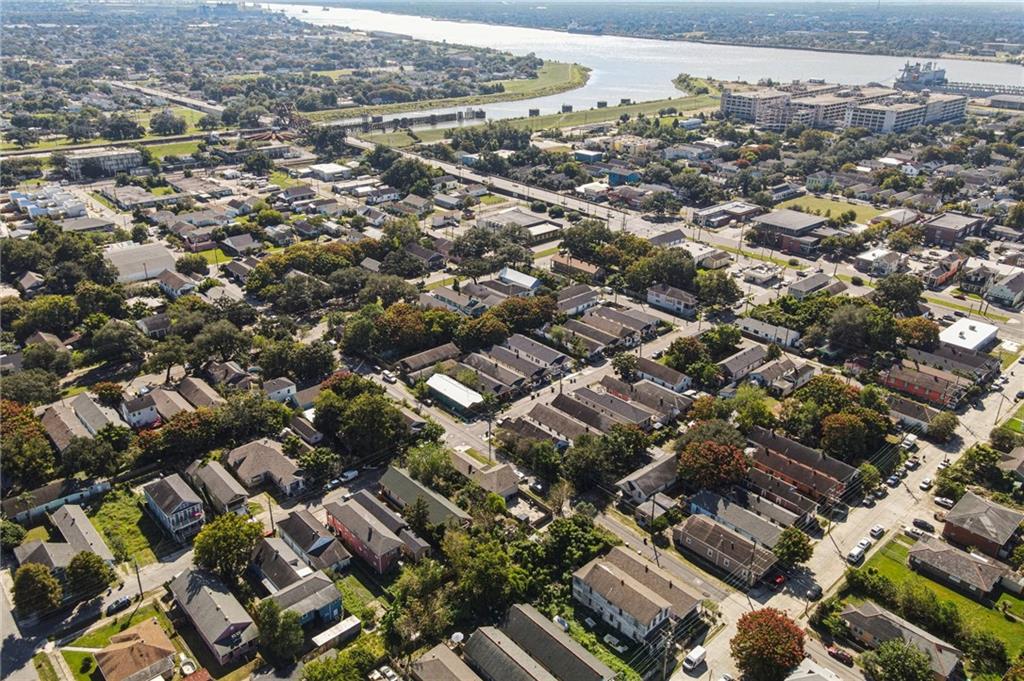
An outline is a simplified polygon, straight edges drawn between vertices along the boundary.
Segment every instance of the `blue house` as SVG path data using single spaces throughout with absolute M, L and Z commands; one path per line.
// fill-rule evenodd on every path
M 279 605 L 282 611 L 296 612 L 303 626 L 313 623 L 328 624 L 339 620 L 343 612 L 340 593 L 335 585 L 324 572 L 319 570 L 267 597 Z
M 640 181 L 641 175 L 637 170 L 627 169 L 613 169 L 607 171 L 608 184 L 613 187 L 619 186 Z

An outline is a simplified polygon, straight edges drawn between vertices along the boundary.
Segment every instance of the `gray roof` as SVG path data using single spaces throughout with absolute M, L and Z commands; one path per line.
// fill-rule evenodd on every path
M 849 604 L 840 612 L 840 617 L 852 625 L 871 634 L 876 641 L 886 641 L 894 639 L 901 639 L 930 657 L 932 670 L 941 678 L 947 678 L 956 670 L 961 654 L 960 650 L 891 612 L 870 601 L 866 601 L 858 605 Z
M 280 444 L 266 438 L 262 438 L 231 450 L 228 454 L 227 459 L 228 465 L 233 468 L 244 482 L 248 481 L 255 477 L 270 473 L 279 478 L 287 485 L 293 480 L 298 478 L 298 466 L 284 455 Z
M 909 549 L 908 556 L 912 566 L 916 563 L 923 564 L 935 571 L 977 588 L 983 594 L 991 592 L 1008 571 L 1005 565 L 986 558 L 979 557 L 956 548 L 931 535 L 924 535 Z
M 405 504 L 413 503 L 419 497 L 426 502 L 429 514 L 429 522 L 434 525 L 441 524 L 451 518 L 461 521 L 468 521 L 470 516 L 447 498 L 428 488 L 412 478 L 406 470 L 389 466 L 381 478 L 380 482 L 382 486 L 389 490 L 391 494 L 399 499 Z
M 638 581 L 615 564 L 605 561 L 603 557 L 597 557 L 575 572 L 574 578 L 585 584 L 607 602 L 616 607 L 643 625 L 648 625 L 663 612 L 670 609 L 671 604 L 657 593 Z
M 600 384 L 608 391 L 622 398 L 637 402 L 662 415 L 668 415 L 675 411 L 682 413 L 687 412 L 694 401 L 688 397 L 645 379 L 632 384 L 623 381 L 613 376 L 607 375 L 601 378 Z
M 159 241 L 122 248 L 113 248 L 106 251 L 104 256 L 118 271 L 120 281 L 127 281 L 138 278 L 140 274 L 147 279 L 155 278 L 163 271 L 173 269 L 175 264 L 175 259 L 172 253 Z
M 718 365 L 727 371 L 731 376 L 737 373 L 747 366 L 757 362 L 766 360 L 768 355 L 767 350 L 763 345 L 754 345 L 753 346 L 743 349 L 719 362 Z
M 756 575 L 763 575 L 775 564 L 776 559 L 773 553 L 765 547 L 751 541 L 713 519 L 703 515 L 690 515 L 680 524 L 673 528 L 673 538 L 678 545 L 686 545 L 685 538 L 689 537 L 703 547 L 693 551 L 703 557 L 708 549 L 728 558 L 737 565 L 747 566 Z
M 787 232 L 800 234 L 827 223 L 827 218 L 820 216 L 788 209 L 782 209 L 754 218 L 755 222 Z
M 678 469 L 676 456 L 670 453 L 657 458 L 618 481 L 615 486 L 625 489 L 629 488 L 631 484 L 639 488 L 645 496 L 649 496 L 659 490 L 673 483 L 678 478 Z
M 580 644 L 531 605 L 521 604 L 512 606 L 502 629 L 507 636 L 561 680 L 584 681 L 608 681 L 615 678 L 615 673 Z
M 208 407 L 221 404 L 226 401 L 203 379 L 189 376 L 182 380 L 177 387 L 178 392 L 189 402 L 196 407 Z
M 275 537 L 263 537 L 256 546 L 251 557 L 251 562 L 276 589 L 282 589 L 299 581 L 306 574 L 310 573 L 310 569 L 287 543 L 282 539 Z
M 278 532 L 286 535 L 309 556 L 315 568 L 329 567 L 350 558 L 349 554 L 320 521 L 315 518 L 312 513 L 305 509 L 300 509 L 293 512 L 286 518 L 278 523 Z
M 295 384 L 292 380 L 286 377 L 278 377 L 270 379 L 263 382 L 262 387 L 263 390 L 268 393 L 283 389 L 290 387 L 294 388 Z
M 221 507 L 226 507 L 240 499 L 246 499 L 248 495 L 245 489 L 223 466 L 220 462 L 213 460 L 205 463 L 198 461 L 193 462 L 186 471 L 194 483 L 204 488 L 211 501 L 216 501 Z
M 977 536 L 983 537 L 1001 546 L 1006 544 L 1024 521 L 1024 514 L 991 501 L 972 492 L 968 491 L 947 514 L 945 520 L 946 526 L 953 525 L 966 530 Z
M 65 541 L 77 552 L 88 551 L 107 561 L 111 561 L 115 558 L 101 536 L 86 515 L 80 505 L 66 504 L 50 514 L 50 519 L 53 524 L 60 532 Z
M 770 548 L 774 547 L 782 531 L 781 527 L 766 520 L 731 500 L 709 491 L 704 490 L 691 497 L 691 503 L 704 510 L 718 521 L 742 534 L 750 536 Z
M 163 512 L 169 515 L 175 512 L 181 505 L 202 505 L 202 500 L 196 493 L 178 474 L 176 473 L 146 485 L 143 490 Z
M 87 217 L 79 217 L 61 220 L 58 224 L 61 226 L 63 232 L 79 232 L 97 230 L 113 229 L 114 224 L 111 220 L 103 218 Z
M 170 582 L 169 588 L 176 601 L 202 636 L 222 656 L 259 636 L 256 625 L 244 608 L 223 583 L 210 573 L 189 567 Z
M 773 451 L 781 453 L 786 457 L 802 465 L 824 473 L 837 480 L 848 481 L 857 473 L 856 469 L 843 462 L 823 454 L 819 451 L 792 440 L 773 431 L 759 427 L 754 427 L 748 434 L 748 438 L 752 443 Z
M 498 681 L 558 681 L 505 634 L 494 627 L 484 626 L 472 633 L 464 647 L 464 653 L 474 667 L 481 671 L 484 677 Z
M 573 395 L 566 393 L 560 393 L 553 399 L 550 406 L 595 429 L 602 432 L 606 432 L 618 422 L 612 418 L 581 402 Z
M 269 598 L 280 606 L 282 610 L 294 612 L 300 615 L 319 610 L 335 602 L 340 601 L 340 593 L 335 585 L 325 573 L 319 570 L 274 593 Z
M 565 413 L 548 405 L 538 403 L 533 406 L 527 415 L 529 419 L 552 430 L 557 434 L 572 441 L 585 433 L 593 432 L 588 426 L 576 420 Z
M 621 572 L 629 576 L 668 602 L 673 616 L 683 620 L 696 609 L 701 599 L 700 595 L 693 591 L 678 577 L 623 547 L 615 547 L 602 559 L 608 564 L 613 565 Z
M 29 562 L 42 564 L 52 569 L 62 569 L 67 567 L 73 557 L 79 553 L 70 544 L 63 542 L 45 542 L 38 540 L 33 540 L 15 547 L 14 552 L 16 560 L 19 566 Z
M 514 351 L 518 350 L 527 353 L 545 363 L 549 366 L 563 363 L 568 361 L 568 356 L 561 352 L 536 341 L 521 334 L 516 333 L 509 337 L 505 344 L 506 346 Z
M 392 532 L 397 533 L 408 526 L 406 521 L 383 502 L 364 488 L 353 494 L 351 500 L 360 505 L 388 528 Z
M 654 377 L 671 385 L 676 385 L 686 380 L 686 375 L 672 368 L 646 357 L 638 357 L 638 372 Z
M 346 528 L 362 542 L 375 556 L 379 557 L 401 549 L 403 543 L 394 530 L 379 519 L 364 506 L 354 500 L 350 500 L 342 503 L 332 502 L 325 504 L 325 509 L 329 515 Z
M 480 677 L 476 674 L 452 650 L 442 643 L 436 645 L 412 663 L 412 673 L 414 681 L 483 681 Z
M 823 273 L 816 273 L 801 279 L 799 279 L 791 284 L 788 288 L 790 292 L 794 291 L 807 293 L 815 291 L 826 286 L 832 281 L 832 277 Z
M 432 365 L 440 361 L 457 358 L 462 353 L 454 343 L 449 342 L 439 346 L 411 355 L 400 360 L 399 363 L 406 372 L 414 372 Z

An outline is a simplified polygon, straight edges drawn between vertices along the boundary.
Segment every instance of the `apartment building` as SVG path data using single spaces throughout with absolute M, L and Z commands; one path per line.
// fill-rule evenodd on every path
M 108 147 L 96 149 L 88 149 L 69 152 L 66 157 L 65 171 L 75 180 L 99 178 L 112 176 L 119 172 L 127 172 L 142 165 L 142 155 L 137 149 Z

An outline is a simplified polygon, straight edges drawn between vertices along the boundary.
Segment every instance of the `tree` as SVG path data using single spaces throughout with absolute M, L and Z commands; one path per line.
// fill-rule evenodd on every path
M 165 109 L 151 117 L 150 122 L 150 128 L 153 133 L 164 136 L 171 135 L 179 135 L 184 134 L 187 128 L 187 124 L 183 117 L 175 116 L 170 109 Z
M 248 351 L 251 345 L 251 338 L 249 334 L 243 331 L 229 321 L 225 320 L 218 320 L 206 325 L 201 332 L 197 334 L 193 342 L 194 353 L 197 357 L 197 363 L 202 363 L 213 356 L 224 362 L 240 356 Z
M 615 355 L 612 359 L 612 365 L 615 372 L 621 379 L 627 382 L 633 382 L 636 378 L 638 367 L 638 359 L 636 355 L 630 352 L 623 351 Z
M 876 649 L 863 654 L 861 658 L 865 670 L 869 677 L 877 681 L 928 681 L 933 678 L 929 655 L 900 639 L 893 639 L 884 642 Z
M 25 528 L 18 524 L 3 517 L 0 521 L 0 550 L 11 550 L 21 544 L 25 537 L 26 533 Z
M 907 346 L 927 351 L 931 351 L 938 346 L 940 326 L 933 321 L 920 316 L 901 318 L 896 321 L 896 330 L 898 338 L 904 342 Z
M 61 604 L 63 596 L 62 586 L 49 568 L 42 564 L 29 562 L 21 565 L 15 574 L 14 579 L 13 594 L 15 607 L 22 616 L 29 616 L 35 614 L 43 614 L 55 609 Z
M 4 399 L 25 405 L 43 404 L 55 401 L 59 398 L 59 389 L 57 376 L 47 371 L 40 369 L 28 369 L 23 371 L 0 378 L 0 391 L 3 395 Z
M 175 365 L 183 365 L 188 359 L 188 347 L 184 340 L 176 336 L 170 336 L 161 342 L 157 343 L 153 351 L 148 358 L 146 366 L 147 370 L 155 372 L 165 371 L 165 383 L 170 382 L 171 370 Z
M 699 301 L 708 306 L 727 306 L 733 304 L 741 298 L 742 294 L 733 277 L 723 270 L 703 270 L 697 273 L 696 281 Z
M 123 389 L 119 384 L 111 381 L 102 381 L 91 386 L 92 392 L 96 394 L 97 398 L 101 404 L 110 407 L 115 407 L 119 405 L 123 398 Z
M 3 444 L 3 472 L 10 482 L 26 489 L 31 489 L 37 485 L 52 479 L 56 473 L 56 459 L 45 430 L 39 418 L 34 415 L 31 407 L 21 405 L 4 398 L 0 403 L 0 440 Z M 6 394 L 6 382 L 0 385 Z
M 58 350 L 48 343 L 32 343 L 24 348 L 22 365 L 24 369 L 40 369 L 59 376 L 65 376 L 71 369 L 71 354 L 63 349 Z
M 176 271 L 184 275 L 195 274 L 207 275 L 209 272 L 209 264 L 203 256 L 197 253 L 187 253 L 178 258 L 175 264 Z
M 830 455 L 845 460 L 854 460 L 863 456 L 867 453 L 868 443 L 868 430 L 863 420 L 857 415 L 845 412 L 825 416 L 821 422 L 821 450 Z
M 110 441 L 85 437 L 73 437 L 61 453 L 64 472 L 70 477 L 81 471 L 89 476 L 108 476 L 116 472 L 119 465 L 119 458 Z
M 862 491 L 866 494 L 870 494 L 879 488 L 881 484 L 881 474 L 877 468 L 869 462 L 862 462 L 858 468 L 860 474 L 860 478 Z
M 876 304 L 889 309 L 894 313 L 909 316 L 917 315 L 919 311 L 919 301 L 925 285 L 918 276 L 907 273 L 895 273 L 881 279 L 877 282 L 874 294 L 874 300 Z
M 247 155 L 242 164 L 242 168 L 247 172 L 262 176 L 268 175 L 272 172 L 274 167 L 273 162 L 267 154 L 263 152 L 256 151 Z
M 141 360 L 150 342 L 136 327 L 118 320 L 110 320 L 93 334 L 92 349 L 94 356 L 100 361 L 123 362 Z
M 339 459 L 336 453 L 327 447 L 318 447 L 299 454 L 298 462 L 303 471 L 305 478 L 312 483 L 323 481 L 328 478 L 336 470 Z
M 229 513 L 216 518 L 201 529 L 194 542 L 194 559 L 195 563 L 214 572 L 228 583 L 234 583 L 248 564 L 255 545 L 262 535 L 262 524 L 251 522 L 234 513 Z
M 929 438 L 939 442 L 946 442 L 955 435 L 956 430 L 959 426 L 959 419 L 954 413 L 947 411 L 941 411 L 928 425 L 927 434 Z
M 787 677 L 791 669 L 801 662 L 804 656 L 804 634 L 798 625 L 783 612 L 771 607 L 743 614 L 737 622 L 737 633 L 730 641 L 731 654 L 739 670 L 751 681 L 781 681 Z
M 270 658 L 282 662 L 291 662 L 301 654 L 304 644 L 304 634 L 298 614 L 292 611 L 282 611 L 279 605 L 271 599 L 267 598 L 259 602 L 255 609 L 254 618 L 260 633 L 260 643 Z
M 73 556 L 66 569 L 66 583 L 76 590 L 76 595 L 85 597 L 98 593 L 114 582 L 116 578 L 113 568 L 105 561 L 95 553 L 88 551 L 83 551 Z
M 780 534 L 775 545 L 772 550 L 781 563 L 787 566 L 792 566 L 806 562 L 812 557 L 813 549 L 810 538 L 801 530 L 793 525 L 784 529 Z
M 430 536 L 432 532 L 429 507 L 426 501 L 423 497 L 417 497 L 412 503 L 408 504 L 403 510 L 403 517 L 417 534 L 424 537 Z
M 770 409 L 767 394 L 763 389 L 753 385 L 745 384 L 739 387 L 734 396 L 728 403 L 736 413 L 736 423 L 742 430 L 747 431 L 756 426 L 765 427 L 770 427 L 774 424 L 775 418 Z
M 453 473 L 455 472 L 451 461 L 451 455 L 443 444 L 431 442 L 418 445 L 409 449 L 406 455 L 406 466 L 411 476 L 429 487 L 435 488 Z
M 701 339 L 713 358 L 717 358 L 729 355 L 737 348 L 741 340 L 742 336 L 738 327 L 734 325 L 724 324 L 715 326 L 704 333 Z
M 207 113 L 198 119 L 197 126 L 202 130 L 206 131 L 213 130 L 221 126 L 221 118 L 214 114 Z
M 691 443 L 709 441 L 742 449 L 747 446 L 747 440 L 740 432 L 727 421 L 720 419 L 711 419 L 704 421 L 700 421 L 690 428 L 680 437 L 676 444 L 676 450 L 680 451 Z
M 679 477 L 692 488 L 718 488 L 743 479 L 747 472 L 749 464 L 741 448 L 726 444 L 720 444 L 713 441 L 690 442 L 680 453 L 678 467 Z

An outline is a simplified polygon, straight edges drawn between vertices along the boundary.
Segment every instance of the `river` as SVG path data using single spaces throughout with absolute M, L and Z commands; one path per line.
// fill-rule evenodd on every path
M 757 81 L 765 77 L 780 81 L 818 78 L 833 82 L 860 84 L 871 82 L 891 84 L 907 58 L 898 57 L 707 44 L 561 32 L 527 28 L 447 21 L 352 8 L 272 4 L 263 6 L 313 24 L 346 26 L 355 30 L 393 32 L 425 40 L 499 49 L 519 55 L 534 53 L 543 59 L 578 63 L 591 69 L 590 79 L 582 88 L 546 97 L 482 105 L 489 119 L 525 117 L 531 108 L 539 108 L 542 114 L 558 112 L 564 103 L 578 110 L 594 108 L 599 100 L 615 106 L 622 98 L 641 101 L 680 96 L 671 80 L 681 73 L 724 80 Z M 967 60 L 942 59 L 939 64 L 946 69 L 949 80 L 1006 84 L 1024 84 L 1024 70 L 1019 66 Z

